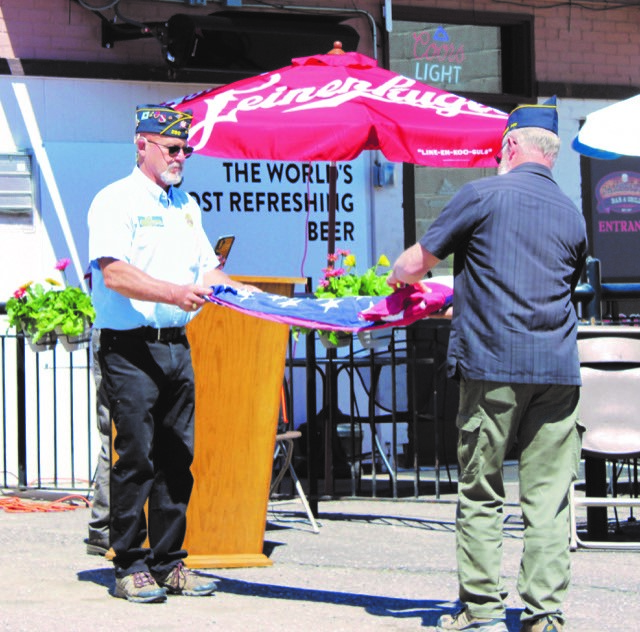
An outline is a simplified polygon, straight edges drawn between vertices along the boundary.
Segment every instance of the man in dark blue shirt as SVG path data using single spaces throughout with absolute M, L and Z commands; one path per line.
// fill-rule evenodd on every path
M 460 466 L 456 531 L 460 611 L 440 618 L 437 629 L 506 632 L 504 590 L 501 576 L 502 520 L 505 494 L 502 471 L 505 456 L 516 442 L 519 453 L 520 497 L 525 529 L 518 589 L 525 606 L 522 616 L 522 632 L 559 632 L 563 627 L 562 605 L 570 582 L 568 495 L 580 461 L 581 433 L 577 414 L 580 380 L 577 346 L 577 317 L 571 300 L 586 254 L 587 238 L 584 217 L 553 180 L 551 171 L 559 151 L 555 98 L 542 105 L 517 107 L 510 115 L 498 159 L 498 175 L 464 185 L 421 239 L 398 257 L 388 283 L 414 283 L 446 256 L 454 254 L 454 300 L 447 370 L 460 381 L 458 461 Z

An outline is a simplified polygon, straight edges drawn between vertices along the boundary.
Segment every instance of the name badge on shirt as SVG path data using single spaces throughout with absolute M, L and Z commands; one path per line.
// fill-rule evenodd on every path
M 163 219 L 161 216 L 138 216 L 139 227 L 164 227 Z

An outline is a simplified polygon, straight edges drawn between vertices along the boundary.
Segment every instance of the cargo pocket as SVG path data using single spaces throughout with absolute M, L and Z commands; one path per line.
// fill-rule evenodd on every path
M 459 410 L 456 419 L 456 423 L 458 430 L 458 437 L 457 452 L 461 481 L 473 476 L 478 470 L 479 463 L 474 461 L 474 455 L 477 451 L 480 426 L 482 422 L 482 415 L 478 410 L 477 402 L 482 395 L 483 390 L 480 383 L 474 382 L 461 381 Z

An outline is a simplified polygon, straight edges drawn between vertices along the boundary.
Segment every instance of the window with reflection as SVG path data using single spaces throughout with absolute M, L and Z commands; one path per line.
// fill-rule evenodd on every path
M 533 17 L 527 15 L 434 10 L 428 8 L 397 6 L 393 4 L 392 29 L 387 35 L 387 64 L 390 69 L 418 81 L 508 112 L 519 103 L 534 102 Z M 411 245 L 423 234 L 462 185 L 472 180 L 495 174 L 495 169 L 439 169 L 405 165 L 403 171 L 404 224 L 405 245 Z M 441 263 L 434 272 L 438 274 L 450 274 L 453 262 L 448 260 Z

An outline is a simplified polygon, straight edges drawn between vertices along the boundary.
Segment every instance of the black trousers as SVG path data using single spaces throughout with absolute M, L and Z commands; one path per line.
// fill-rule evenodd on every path
M 118 458 L 112 467 L 110 481 L 110 523 L 111 545 L 115 552 L 114 564 L 117 578 L 136 572 L 149 570 L 158 575 L 164 575 L 188 554 L 182 547 L 186 529 L 186 511 L 193 484 L 190 466 L 193 460 L 195 395 L 193 371 L 189 345 L 185 335 L 171 342 L 153 341 L 124 332 L 103 329 L 99 354 L 103 383 L 116 430 L 115 448 Z M 142 546 L 148 535 L 150 548 Z M 148 520 L 143 510 L 148 501 Z

